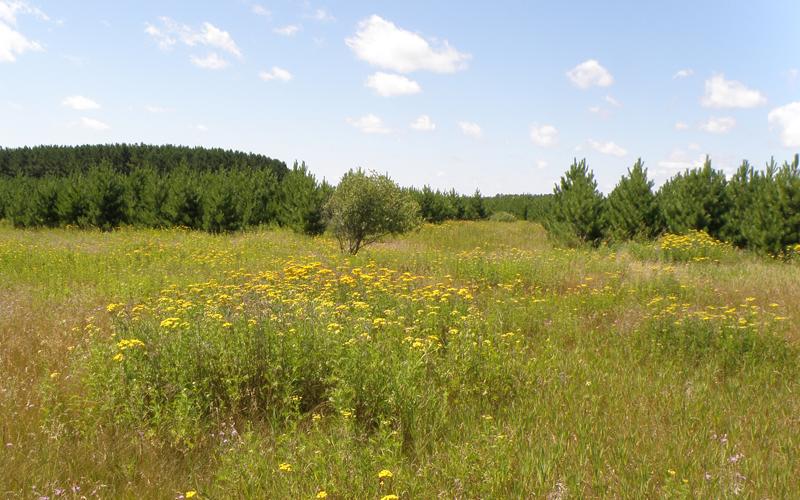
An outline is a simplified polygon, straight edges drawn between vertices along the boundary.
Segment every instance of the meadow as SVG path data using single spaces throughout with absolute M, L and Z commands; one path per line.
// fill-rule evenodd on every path
M 331 237 L 300 235 L 287 230 L 255 230 L 219 235 L 187 230 L 124 229 L 107 232 L 67 229 L 16 229 L 0 223 L 0 495 L 5 497 L 242 498 L 702 498 L 788 498 L 800 492 L 800 267 L 796 261 L 759 257 L 698 233 L 596 248 L 557 248 L 536 223 L 475 221 L 435 224 L 370 247 L 355 256 L 342 255 Z

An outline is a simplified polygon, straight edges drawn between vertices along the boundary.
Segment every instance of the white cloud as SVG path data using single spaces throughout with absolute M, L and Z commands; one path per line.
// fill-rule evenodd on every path
M 147 112 L 156 114 L 160 113 L 164 113 L 172 111 L 172 109 L 155 105 L 147 105 L 146 104 L 145 109 Z
M 705 82 L 705 94 L 701 100 L 701 104 L 705 107 L 720 108 L 749 108 L 758 106 L 763 104 L 767 101 L 763 94 L 756 90 L 748 88 L 740 82 L 731 80 L 726 80 L 722 74 L 714 76 Z
M 567 76 L 573 84 L 582 89 L 588 88 L 592 86 L 606 87 L 611 85 L 615 81 L 610 72 L 597 61 L 592 58 L 578 65 L 566 73 Z
M 424 70 L 440 73 L 452 73 L 466 68 L 470 55 L 456 50 L 445 40 L 440 43 L 432 40 L 435 46 L 418 34 L 398 27 L 394 24 L 374 14 L 359 23 L 357 32 L 345 42 L 358 58 L 372 65 L 402 73 Z
M 731 130 L 736 124 L 736 120 L 732 117 L 713 117 L 700 125 L 701 130 L 712 133 L 719 134 L 725 133 Z
M 206 132 L 209 130 L 207 126 L 203 124 L 197 124 L 194 128 L 198 131 L 202 132 Z
M 358 118 L 347 118 L 347 122 L 364 133 L 371 134 L 385 134 L 391 131 L 384 125 L 382 120 L 377 116 L 373 114 L 368 114 Z
M 276 28 L 273 31 L 277 34 L 284 36 L 293 36 L 300 31 L 301 27 L 297 25 L 287 25 L 287 26 Z
M 482 130 L 480 126 L 476 123 L 472 122 L 460 121 L 458 125 L 464 135 L 477 139 L 482 137 Z
M 615 107 L 620 107 L 621 103 L 616 99 L 609 95 L 606 95 L 604 99 L 606 102 Z
M 613 142 L 610 141 L 606 142 L 601 142 L 589 139 L 589 144 L 593 149 L 603 154 L 605 154 L 619 157 L 623 157 L 627 155 L 627 150 L 626 150 Z
M 588 111 L 595 114 L 599 114 L 602 113 L 603 109 L 599 106 L 592 106 L 588 108 Z
M 411 128 L 418 131 L 431 131 L 435 130 L 436 126 L 432 119 L 427 115 L 421 115 L 413 122 L 410 125 Z
M 145 32 L 156 40 L 162 49 L 170 48 L 179 42 L 189 47 L 204 46 L 225 51 L 238 58 L 242 56 L 240 49 L 228 32 L 220 29 L 208 22 L 204 22 L 199 30 L 184 24 L 178 23 L 168 17 L 159 17 L 160 28 L 150 23 L 145 23 Z
M 769 112 L 768 119 L 770 125 L 779 127 L 781 131 L 780 135 L 783 146 L 793 148 L 800 147 L 800 101 L 796 101 L 777 108 Z
M 94 119 L 86 117 L 82 117 L 79 122 L 81 126 L 88 129 L 100 131 L 111 129 L 109 125 L 101 121 Z
M 691 68 L 687 68 L 685 69 L 681 69 L 676 72 L 673 76 L 672 78 L 675 79 L 679 79 L 686 78 L 694 74 L 694 72 Z
M 668 158 L 658 162 L 658 168 L 653 171 L 654 176 L 664 179 L 671 177 L 675 174 L 688 169 L 700 167 L 704 164 L 705 155 L 701 154 L 692 159 L 685 151 L 678 149 L 674 149 L 670 154 Z M 689 148 L 696 151 L 700 148 Z
M 291 80 L 293 76 L 288 70 L 275 66 L 273 66 L 270 71 L 263 71 L 259 72 L 259 76 L 262 80 L 267 81 L 277 80 L 287 82 Z
M 538 146 L 547 147 L 556 144 L 558 137 L 558 130 L 552 125 L 532 125 L 530 128 L 530 137 L 532 142 Z
M 101 107 L 98 103 L 93 100 L 83 96 L 77 95 L 67 97 L 61 102 L 62 106 L 68 107 L 72 109 L 81 111 L 85 110 L 89 110 L 98 109 Z
M 15 25 L 17 21 L 17 14 L 28 15 L 32 15 L 42 21 L 50 21 L 49 16 L 40 9 L 29 4 L 22 0 L 9 0 L 5 1 L 0 1 L 0 21 L 11 25 Z
M 537 168 L 541 170 L 545 169 L 548 165 L 548 162 L 544 160 L 537 160 L 536 164 Z
M 228 62 L 217 54 L 216 52 L 210 52 L 206 57 L 201 57 L 194 55 L 190 56 L 190 61 L 196 66 L 203 69 L 219 70 L 228 66 Z
M 675 130 L 686 130 L 690 127 L 689 126 L 686 122 L 677 121 L 674 126 Z
M 264 5 L 257 4 L 253 4 L 251 7 L 251 12 L 257 15 L 265 17 L 270 17 L 271 15 L 271 11 L 263 6 Z
M 16 25 L 18 15 L 33 15 L 40 19 L 45 21 L 49 20 L 46 14 L 37 8 L 29 6 L 26 2 L 18 1 L 9 1 L 11 2 L 0 1 L 0 63 L 8 62 L 11 63 L 15 62 L 18 56 L 29 51 L 43 51 L 42 45 L 35 41 L 31 40 L 13 27 Z
M 364 85 L 374 90 L 377 94 L 385 97 L 387 96 L 410 95 L 420 93 L 422 90 L 419 84 L 415 81 L 401 75 L 392 74 L 381 72 L 377 72 L 369 77 Z
M 335 21 L 335 17 L 325 10 L 325 9 L 319 8 L 314 10 L 314 12 L 308 17 L 317 21 L 324 22 L 330 22 Z

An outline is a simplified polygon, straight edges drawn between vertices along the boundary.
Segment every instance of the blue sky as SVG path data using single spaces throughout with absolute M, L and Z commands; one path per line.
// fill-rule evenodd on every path
M 154 1 L 0 0 L 0 146 L 133 142 L 214 146 L 257 152 L 287 161 L 304 160 L 317 175 L 335 182 L 347 169 L 359 166 L 388 173 L 401 184 L 493 193 L 548 192 L 574 157 L 586 158 L 606 192 L 639 156 L 658 182 L 710 155 L 716 166 L 731 171 L 745 158 L 760 166 L 772 155 L 782 161 L 800 149 L 800 1 L 543 2 L 357 1 L 323 3 L 284 0 Z

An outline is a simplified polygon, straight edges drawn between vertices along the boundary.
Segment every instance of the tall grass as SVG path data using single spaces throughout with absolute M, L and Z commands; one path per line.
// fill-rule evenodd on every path
M 540 226 L 529 223 L 469 222 L 430 226 L 352 257 L 338 255 L 332 240 L 259 230 L 224 237 L 183 231 L 125 230 L 109 233 L 64 230 L 20 231 L 0 226 L 0 422 L 4 447 L 0 455 L 0 490 L 5 496 L 248 497 L 334 498 L 525 497 L 791 497 L 798 489 L 800 410 L 797 334 L 793 326 L 800 317 L 800 269 L 797 264 L 760 260 L 732 249 L 673 257 L 661 246 L 630 245 L 592 250 L 552 248 Z

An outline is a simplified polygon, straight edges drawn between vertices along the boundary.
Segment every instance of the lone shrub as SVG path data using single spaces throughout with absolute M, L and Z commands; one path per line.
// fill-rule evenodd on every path
M 325 215 L 328 222 L 328 227 L 338 240 L 341 250 L 354 255 L 363 247 L 391 234 L 401 234 L 417 227 L 420 223 L 419 206 L 415 200 L 386 175 L 381 175 L 375 172 L 366 173 L 359 169 L 345 174 L 325 206 Z

